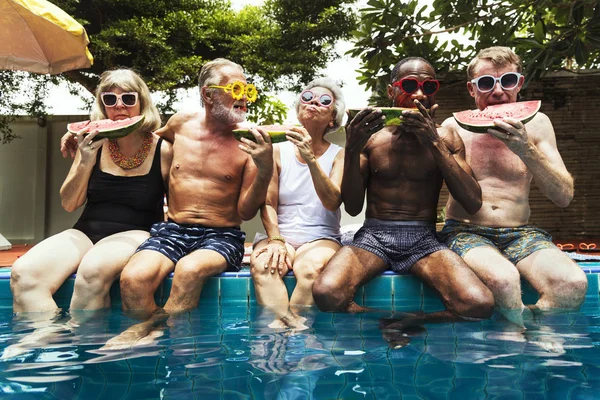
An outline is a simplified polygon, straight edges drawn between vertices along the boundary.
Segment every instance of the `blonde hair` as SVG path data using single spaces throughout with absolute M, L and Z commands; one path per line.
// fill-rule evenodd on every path
M 116 87 L 126 92 L 137 92 L 140 105 L 140 114 L 144 116 L 144 121 L 138 130 L 144 132 L 151 132 L 157 129 L 161 126 L 161 119 L 158 110 L 152 101 L 149 88 L 139 75 L 133 71 L 128 69 L 119 69 L 104 72 L 100 77 L 100 82 L 96 90 L 96 96 L 92 111 L 90 116 L 92 120 L 107 119 L 105 108 L 100 97 L 101 93 L 108 91 Z
M 521 73 L 522 69 L 521 59 L 514 51 L 507 47 L 501 46 L 494 46 L 481 50 L 469 64 L 467 68 L 467 76 L 468 80 L 473 79 L 477 65 L 480 60 L 486 60 L 491 62 L 496 67 L 503 67 L 511 65 L 516 65 L 517 72 Z

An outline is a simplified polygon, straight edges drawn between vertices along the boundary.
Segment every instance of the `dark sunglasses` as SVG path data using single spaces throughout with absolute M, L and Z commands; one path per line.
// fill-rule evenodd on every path
M 518 73 L 514 72 L 508 72 L 497 78 L 491 75 L 484 75 L 470 81 L 475 85 L 480 92 L 488 92 L 493 90 L 497 82 L 499 82 L 503 90 L 510 90 L 516 88 L 522 75 Z
M 428 96 L 432 95 L 437 92 L 440 86 L 439 80 L 432 79 L 428 79 L 420 82 L 415 78 L 405 78 L 393 83 L 392 86 L 400 88 L 404 92 L 408 94 L 413 94 L 420 88 L 424 94 Z
M 300 98 L 302 103 L 308 104 L 312 102 L 316 98 L 319 105 L 323 107 L 329 107 L 333 102 L 333 97 L 328 94 L 323 94 L 317 98 L 315 94 L 309 90 L 305 90 L 305 91 L 301 93 Z
M 138 100 L 138 92 L 130 92 L 119 94 L 112 92 L 101 92 L 101 100 L 105 107 L 115 107 L 119 98 L 123 105 L 127 107 L 132 107 L 136 105 Z

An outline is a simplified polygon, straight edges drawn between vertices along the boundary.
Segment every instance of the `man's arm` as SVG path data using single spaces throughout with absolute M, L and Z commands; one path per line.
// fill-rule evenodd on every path
M 504 142 L 514 153 L 520 157 L 532 174 L 536 183 L 544 195 L 560 207 L 567 207 L 574 196 L 574 180 L 566 168 L 557 148 L 555 133 L 551 122 L 545 114 L 539 113 L 525 127 L 520 121 L 510 118 L 495 121 L 496 126 L 501 129 L 489 129 L 488 132 Z M 527 131 L 532 132 L 530 136 Z
M 419 109 L 420 113 L 406 111 L 402 114 L 405 118 L 405 124 L 417 135 L 421 144 L 430 150 L 444 179 L 449 191 L 452 195 L 469 214 L 474 214 L 482 207 L 482 194 L 480 186 L 475 178 L 471 169 L 466 160 L 464 143 L 456 131 L 448 127 L 440 127 L 441 137 L 436 125 L 431 116 L 421 103 L 415 99 L 415 103 Z M 436 105 L 431 110 L 435 111 Z
M 273 174 L 273 150 L 269 135 L 264 130 L 250 129 L 256 139 L 256 143 L 242 137 L 239 148 L 251 156 L 252 160 L 248 160 L 244 168 L 242 182 L 242 186 L 238 203 L 238 213 L 243 220 L 249 220 L 253 218 L 260 207 L 265 203 L 268 187 Z
M 347 213 L 353 216 L 359 215 L 363 207 L 366 189 L 369 173 L 369 160 L 364 148 L 371 136 L 383 128 L 385 119 L 380 110 L 374 110 L 370 108 L 366 108 L 358 113 L 353 120 L 348 123 L 346 127 L 346 144 L 344 158 L 344 165 L 342 182 L 341 187 L 341 196 Z

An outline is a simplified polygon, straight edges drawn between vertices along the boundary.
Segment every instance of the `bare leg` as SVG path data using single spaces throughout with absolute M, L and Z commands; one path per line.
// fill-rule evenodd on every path
M 198 306 L 200 296 L 202 288 L 207 279 L 225 271 L 227 267 L 226 259 L 221 255 L 215 251 L 211 250 L 202 249 L 197 250 L 182 258 L 176 265 L 170 296 L 163 309 L 169 313 L 176 313 L 192 309 Z
M 283 277 L 279 275 L 276 270 L 273 274 L 267 264 L 269 255 L 264 252 L 257 256 L 258 252 L 267 245 L 267 241 L 263 240 L 256 245 L 251 258 L 251 271 L 256 297 L 258 304 L 265 306 L 267 310 L 273 313 L 275 320 L 268 326 L 274 328 L 283 328 L 288 326 L 297 324 L 296 317 L 289 309 L 289 301 L 287 289 L 283 281 Z M 287 251 L 291 257 L 291 261 L 294 262 L 295 250 L 288 244 L 286 244 Z
M 387 269 L 385 262 L 377 256 L 365 250 L 351 246 L 344 246 L 333 256 L 321 274 L 315 281 L 313 287 L 313 295 L 315 302 L 321 311 L 337 311 L 360 312 L 367 311 L 364 307 L 357 305 L 353 300 L 358 288 L 371 280 Z
M 493 311 L 494 303 L 493 294 L 482 282 L 463 260 L 460 256 L 450 250 L 441 250 L 424 257 L 415 263 L 410 272 L 418 277 L 426 284 L 436 289 L 440 295 L 447 310 L 442 312 L 429 314 L 427 319 L 434 318 L 441 318 L 445 320 L 484 319 L 490 317 Z
M 541 295 L 536 305 L 540 309 L 558 308 L 563 309 L 574 309 L 579 307 L 584 300 L 587 290 L 587 277 L 580 267 L 560 250 L 554 249 L 544 249 L 535 252 L 522 260 L 516 266 L 522 275 L 536 290 Z
M 105 238 L 98 242 L 84 257 L 77 272 L 77 276 L 70 308 L 82 310 L 92 310 L 110 307 L 110 288 L 140 244 L 150 235 L 143 231 L 128 231 L 115 234 Z
M 57 291 L 67 278 L 75 272 L 84 256 L 92 247 L 92 243 L 86 235 L 76 229 L 70 229 L 46 239 L 34 247 L 16 261 L 11 269 L 11 290 L 13 294 L 13 312 L 46 311 L 54 310 L 58 308 L 52 296 Z
M 297 308 L 303 306 L 310 306 L 314 304 L 312 289 L 315 280 L 322 272 L 329 261 L 340 248 L 339 244 L 331 240 L 320 240 L 304 244 L 298 249 L 294 263 L 294 272 L 297 283 L 290 300 L 290 304 L 294 312 L 298 312 Z
M 167 276 L 174 268 L 173 262 L 161 253 L 151 250 L 143 250 L 133 255 L 123 270 L 120 281 L 121 295 L 124 310 L 129 311 L 142 311 L 149 315 L 153 313 L 158 307 L 155 302 L 154 295 L 159 286 Z
M 522 302 L 522 297 L 520 279 L 520 275 L 518 269 L 494 248 L 489 246 L 479 246 L 468 251 L 464 256 L 464 260 L 481 280 L 492 292 L 494 296 L 496 309 L 509 321 L 523 328 L 524 324 L 523 313 L 526 309 Z

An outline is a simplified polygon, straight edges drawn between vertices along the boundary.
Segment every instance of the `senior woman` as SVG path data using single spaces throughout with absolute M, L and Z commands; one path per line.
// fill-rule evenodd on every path
M 340 227 L 341 183 L 343 171 L 344 153 L 342 148 L 326 140 L 326 134 L 340 129 L 345 110 L 343 95 L 338 85 L 330 78 L 320 78 L 310 82 L 299 95 L 295 104 L 297 117 L 302 126 L 292 127 L 286 134 L 287 142 L 274 145 L 274 162 L 276 166 L 268 191 L 266 203 L 261 209 L 261 216 L 266 234 L 257 234 L 251 259 L 251 269 L 257 301 L 275 314 L 275 320 L 268 326 L 276 328 L 283 327 L 304 328 L 304 319 L 299 316 L 299 308 L 313 305 L 312 284 L 329 260 L 340 247 Z M 282 278 L 291 268 L 294 272 L 296 286 L 290 298 Z
M 109 289 L 135 250 L 149 235 L 148 231 L 152 224 L 164 218 L 163 207 L 172 152 L 171 145 L 151 133 L 160 126 L 160 116 L 150 97 L 148 86 L 135 72 L 125 69 L 103 72 L 97 89 L 95 102 L 91 116 L 91 120 L 106 119 L 117 120 L 144 115 L 144 121 L 136 131 L 122 138 L 93 140 L 99 132 L 83 130 L 76 135 L 76 153 L 70 170 L 60 190 L 62 205 L 65 210 L 71 212 L 85 205 L 83 212 L 74 227 L 45 239 L 16 261 L 11 271 L 11 285 L 14 312 L 50 311 L 58 308 L 52 296 L 68 277 L 77 272 L 70 309 L 102 309 L 110 306 Z

